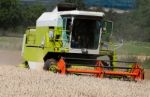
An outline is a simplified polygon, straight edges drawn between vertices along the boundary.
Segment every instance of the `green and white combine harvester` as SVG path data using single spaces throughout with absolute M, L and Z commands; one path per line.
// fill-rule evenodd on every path
M 83 11 L 79 11 L 75 5 L 71 4 L 59 4 L 52 12 L 45 12 L 37 19 L 35 28 L 28 28 L 24 34 L 22 50 L 22 55 L 25 62 L 26 66 L 31 69 L 42 70 L 42 69 L 63 74 L 79 74 L 98 77 L 102 78 L 104 77 L 111 78 L 115 77 L 123 79 L 133 79 L 135 80 L 140 79 L 144 79 L 144 75 L 143 70 L 139 64 L 135 62 L 129 62 L 117 61 L 115 56 L 114 49 L 110 48 L 112 47 L 109 42 L 113 26 L 113 22 L 104 20 L 105 15 L 103 12 Z M 119 66 L 115 63 L 128 63 L 133 65 L 129 67 L 125 66 L 127 65 Z M 104 59 L 105 56 L 105 61 Z

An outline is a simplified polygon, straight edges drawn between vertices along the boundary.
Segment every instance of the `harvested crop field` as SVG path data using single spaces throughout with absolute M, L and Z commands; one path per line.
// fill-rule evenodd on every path
M 49 72 L 41 71 L 42 72 L 36 71 L 32 71 L 27 69 L 23 69 L 15 66 L 5 65 L 0 65 L 0 97 L 150 97 L 150 81 L 146 81 L 133 82 L 121 81 L 105 79 L 101 79 L 88 77 L 84 77 L 72 75 L 68 76 L 58 74 L 54 74 Z
M 100 79 L 88 77 L 75 76 L 75 75 L 66 76 L 58 74 L 54 74 L 49 72 L 41 71 L 40 72 L 36 71 L 32 71 L 30 70 L 17 67 L 17 65 L 21 63 L 22 61 L 21 56 L 21 52 L 19 51 L 14 51 L 0 50 L 0 97 L 150 97 L 150 81 L 148 80 L 147 79 L 150 79 L 150 70 L 148 69 L 144 71 L 146 71 L 146 80 L 145 81 L 133 82 L 121 81 L 105 79 Z

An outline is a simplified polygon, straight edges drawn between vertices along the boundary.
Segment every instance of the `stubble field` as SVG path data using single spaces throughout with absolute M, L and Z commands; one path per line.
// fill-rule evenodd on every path
M 150 97 L 150 81 L 146 80 L 145 81 L 133 82 L 121 81 L 105 79 L 101 79 L 88 77 L 84 77 L 72 75 L 67 76 L 58 74 L 54 74 L 49 72 L 40 71 L 42 72 L 37 71 L 33 71 L 26 69 L 17 68 L 16 66 L 5 65 L 1 65 L 0 68 L 0 97 Z
M 150 80 L 149 82 L 150 75 L 149 70 L 146 70 L 146 80 L 137 82 L 120 81 L 114 80 L 104 79 L 100 79 L 96 78 L 71 75 L 67 76 L 58 74 L 54 74 L 49 72 L 41 71 L 35 71 L 21 68 L 17 67 L 17 64 L 21 63 L 21 55 L 20 57 L 21 52 L 19 51 L 13 51 L 1 50 L 0 53 L 0 97 L 150 97 Z

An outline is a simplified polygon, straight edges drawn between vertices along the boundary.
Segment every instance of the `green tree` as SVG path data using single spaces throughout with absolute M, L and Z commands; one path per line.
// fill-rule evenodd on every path
M 37 19 L 46 9 L 44 6 L 38 3 L 37 3 L 33 5 L 25 6 L 26 7 L 22 8 L 23 12 L 22 10 L 23 24 L 25 26 L 35 26 L 36 21 Z
M 21 17 L 20 8 L 19 4 L 21 3 L 17 0 L 0 0 L 0 27 L 6 28 L 10 27 L 14 27 L 20 23 L 21 21 Z
M 116 13 L 112 11 L 110 11 L 106 13 L 106 17 L 110 20 L 112 20 L 114 23 L 114 31 L 113 35 L 117 38 L 123 39 L 126 40 L 143 41 L 150 41 L 150 10 L 149 12 L 150 8 L 150 0 L 137 0 L 136 7 L 135 9 L 128 11 L 130 12 L 121 13 L 123 14 Z
M 140 39 L 146 41 L 150 41 L 150 0 L 137 0 L 137 9 L 133 12 L 133 16 L 135 21 L 134 21 L 137 26 L 138 24 L 139 29 L 140 27 L 140 32 L 137 34 L 141 35 L 138 37 L 142 38 Z

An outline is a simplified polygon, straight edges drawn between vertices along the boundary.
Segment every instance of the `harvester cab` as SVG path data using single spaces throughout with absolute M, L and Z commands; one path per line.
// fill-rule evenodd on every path
M 113 72 L 114 68 L 124 68 L 122 67 L 115 67 L 114 65 L 114 61 L 118 62 L 114 59 L 114 52 L 113 50 L 109 48 L 109 40 L 111 35 L 113 23 L 110 21 L 105 21 L 104 18 L 104 13 L 102 12 L 84 11 L 79 11 L 75 5 L 65 4 L 60 4 L 51 12 L 45 12 L 37 19 L 35 28 L 29 28 L 24 35 L 22 51 L 22 55 L 24 60 L 25 60 L 25 63 L 28 63 L 29 68 L 34 69 L 44 68 L 45 70 L 49 70 L 54 72 L 58 72 L 63 74 L 67 73 L 84 74 L 96 75 L 98 77 L 105 77 L 105 75 L 115 76 L 124 76 L 128 78 L 131 77 L 135 79 L 135 78 L 142 79 L 143 75 L 142 74 L 144 73 L 138 73 L 143 71 L 139 66 L 138 64 L 134 65 L 133 68 L 131 68 L 130 72 Z M 108 60 L 101 60 L 100 57 L 104 56 L 108 57 Z M 82 70 L 81 67 L 91 67 L 87 69 L 89 70 Z M 77 67 L 76 69 L 72 67 Z M 104 71 L 106 70 L 111 70 L 109 71 Z M 129 69 L 130 68 L 125 68 L 125 69 Z

